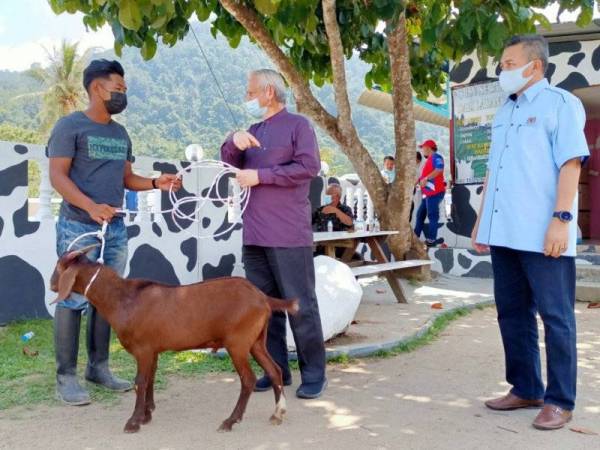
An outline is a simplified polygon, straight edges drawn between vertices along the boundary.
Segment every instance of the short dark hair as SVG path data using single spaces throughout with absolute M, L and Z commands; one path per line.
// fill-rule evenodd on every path
M 395 158 L 392 156 L 388 156 L 390 155 L 384 157 L 384 163 L 386 160 L 390 160 L 394 162 L 395 162 Z
M 548 65 L 549 53 L 548 41 L 544 36 L 535 34 L 530 34 L 526 35 L 517 35 L 510 38 L 506 43 L 504 47 L 505 49 L 515 45 L 522 44 L 524 49 L 527 53 L 528 59 L 531 61 L 535 59 L 540 59 L 542 62 L 544 73 L 546 70 Z
M 422 160 L 422 154 L 418 151 L 416 151 L 416 160 L 419 162 L 423 161 Z
M 117 74 L 123 77 L 125 72 L 121 64 L 117 60 L 110 61 L 105 59 L 92 60 L 83 73 L 83 85 L 87 92 L 90 85 L 94 80 L 99 78 L 108 79 L 111 74 Z

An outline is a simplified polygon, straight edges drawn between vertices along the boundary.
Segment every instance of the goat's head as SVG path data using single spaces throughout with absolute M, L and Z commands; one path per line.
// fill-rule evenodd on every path
M 93 244 L 77 250 L 69 252 L 60 257 L 51 276 L 50 285 L 51 290 L 58 293 L 57 297 L 51 304 L 57 303 L 66 299 L 71 293 L 80 269 L 86 263 L 90 263 L 85 255 L 92 250 L 99 246 L 99 244 Z

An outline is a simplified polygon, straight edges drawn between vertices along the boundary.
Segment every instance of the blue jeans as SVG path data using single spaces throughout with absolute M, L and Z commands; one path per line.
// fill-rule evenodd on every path
M 434 241 L 437 239 L 439 216 L 439 207 L 441 202 L 444 198 L 445 192 L 433 196 L 425 197 L 418 208 L 415 227 L 415 234 L 420 238 L 421 233 L 425 231 L 425 238 L 430 241 Z M 425 218 L 429 218 L 429 226 L 427 230 L 424 230 Z
M 540 253 L 519 251 L 501 247 L 491 247 L 491 253 L 494 277 L 494 288 L 499 324 L 505 353 L 506 381 L 513 386 L 511 392 L 521 398 L 530 400 L 543 398 L 545 403 L 558 406 L 567 410 L 573 410 L 575 404 L 577 369 L 576 324 L 574 311 L 575 295 L 575 261 L 573 257 L 550 258 Z M 545 390 L 541 376 L 540 357 L 536 311 L 540 316 L 544 326 L 547 363 L 547 386 Z
M 105 265 L 114 269 L 118 274 L 122 276 L 125 270 L 128 257 L 127 244 L 128 240 L 126 227 L 122 217 L 117 217 L 110 222 L 105 236 L 106 242 L 104 254 Z M 84 233 L 101 230 L 101 226 L 96 224 L 88 224 L 73 220 L 70 220 L 60 216 L 56 225 L 57 247 L 57 254 L 60 258 L 66 251 L 71 242 Z M 87 306 L 87 299 L 80 294 L 72 293 L 70 297 L 57 305 L 66 308 L 78 310 L 84 310 Z M 100 240 L 93 236 L 87 236 L 76 243 L 71 250 L 76 250 L 85 246 L 100 243 Z M 88 252 L 87 257 L 94 262 L 100 255 L 100 247 Z

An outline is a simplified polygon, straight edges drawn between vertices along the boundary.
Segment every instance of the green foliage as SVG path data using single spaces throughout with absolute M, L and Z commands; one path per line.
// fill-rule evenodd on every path
M 476 50 L 481 61 L 485 62 L 489 56 L 496 57 L 501 52 L 504 42 L 510 35 L 535 31 L 535 25 L 548 26 L 547 18 L 531 9 L 559 4 L 562 10 L 573 11 L 580 9 L 578 26 L 589 24 L 593 15 L 593 1 L 586 0 L 369 0 L 337 0 L 338 21 L 345 55 L 349 59 L 354 53 L 370 66 L 363 79 L 367 86 L 378 85 L 387 91 L 391 90 L 387 38 L 402 13 L 406 12 L 413 88 L 423 98 L 430 92 L 438 95 L 442 93 L 448 60 L 456 60 Z M 124 46 L 139 47 L 144 59 L 152 59 L 155 47 L 150 42 L 162 39 L 163 43 L 172 46 L 185 37 L 189 30 L 189 21 L 193 14 L 201 21 L 210 21 L 210 33 L 215 37 L 221 33 L 235 49 L 247 31 L 216 0 L 49 0 L 55 13 L 80 11 L 84 13 L 84 24 L 95 30 L 106 23 L 111 25 L 115 38 L 115 50 L 118 55 Z M 304 77 L 320 86 L 332 79 L 328 42 L 322 16 L 321 2 L 316 0 L 248 0 L 242 3 L 257 15 L 273 39 L 287 54 L 294 65 Z
M 192 35 L 170 50 L 159 44 L 156 56 L 150 61 L 145 62 L 135 49 L 124 49 L 121 60 L 126 72 L 125 77 L 129 87 L 128 93 L 129 105 L 125 113 L 115 119 L 124 124 L 132 137 L 135 154 L 170 159 L 181 159 L 186 145 L 199 142 L 205 149 L 207 157 L 217 157 L 220 146 L 230 129 L 249 125 L 253 119 L 246 115 L 242 106 L 245 93 L 246 74 L 251 70 L 271 65 L 264 55 L 251 44 L 247 38 L 242 39 L 237 49 L 233 50 L 221 35 L 216 40 L 211 37 L 207 23 L 195 26 L 196 33 L 238 122 L 234 123 Z M 39 90 L 39 84 L 24 73 L 0 72 L 0 122 L 27 129 L 38 129 L 43 98 L 29 94 Z M 394 153 L 392 116 L 355 104 L 353 114 L 354 122 L 363 141 L 378 164 L 384 155 Z M 355 171 L 348 159 L 325 133 L 317 127 L 316 131 L 323 154 L 331 167 L 330 175 L 340 175 Z M 354 104 L 364 88 L 363 79 L 369 67 L 356 57 L 348 62 L 347 80 L 351 100 Z M 417 124 L 417 139 L 433 138 L 439 141 L 447 130 L 432 125 Z M 328 85 L 314 89 L 316 96 L 328 110 L 335 111 L 333 90 Z M 113 59 L 115 55 L 109 51 L 89 56 Z M 0 140 L 25 141 L 5 133 L 0 136 Z M 37 143 L 44 143 L 45 139 L 41 137 Z M 11 97 L 11 92 L 20 98 Z

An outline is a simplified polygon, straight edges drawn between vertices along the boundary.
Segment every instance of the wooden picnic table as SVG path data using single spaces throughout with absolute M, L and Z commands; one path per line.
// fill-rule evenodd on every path
M 374 275 L 378 273 L 384 274 L 396 298 L 399 303 L 407 303 L 407 298 L 397 277 L 404 270 L 432 264 L 429 260 L 389 261 L 382 247 L 387 238 L 391 235 L 398 234 L 398 231 L 340 231 L 338 232 L 313 232 L 313 243 L 324 247 L 326 256 L 336 258 L 335 248 L 340 247 L 345 248 L 340 260 L 350 266 L 355 276 Z M 356 249 L 362 241 L 371 249 L 371 254 L 376 262 L 351 261 Z

